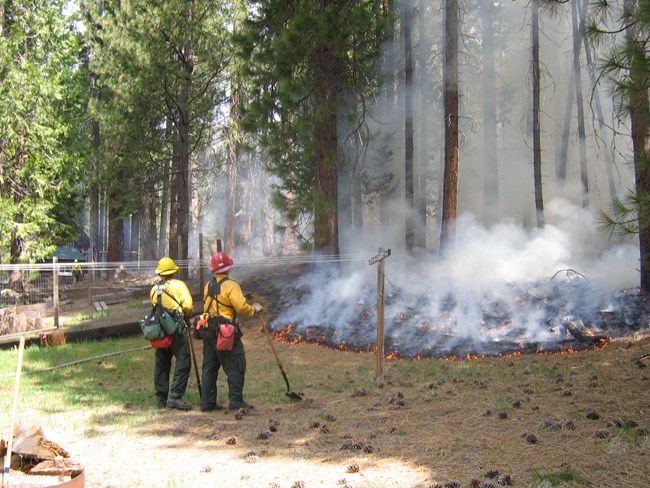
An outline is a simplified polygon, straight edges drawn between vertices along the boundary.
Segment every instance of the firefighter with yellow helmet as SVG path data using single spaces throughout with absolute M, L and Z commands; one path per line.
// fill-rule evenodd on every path
M 168 347 L 155 349 L 154 384 L 158 407 L 162 408 L 166 407 L 181 410 L 191 410 L 191 406 L 182 399 L 186 391 L 191 367 L 191 358 L 186 327 L 180 327 L 173 335 L 173 343 Z M 193 298 L 186 284 L 182 280 L 171 277 L 180 270 L 170 257 L 163 257 L 158 263 L 154 273 L 160 278 L 160 282 L 152 287 L 150 294 L 150 299 L 152 306 L 156 305 L 160 296 L 161 305 L 171 313 L 177 312 L 187 319 L 193 315 Z M 175 358 L 175 365 L 172 382 L 170 387 L 170 378 L 173 358 Z

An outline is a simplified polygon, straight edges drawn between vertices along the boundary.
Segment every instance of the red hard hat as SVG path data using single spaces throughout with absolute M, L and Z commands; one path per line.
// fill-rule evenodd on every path
M 224 273 L 230 270 L 234 266 L 234 262 L 226 253 L 222 252 L 218 252 L 212 255 L 210 264 L 209 268 L 212 273 Z

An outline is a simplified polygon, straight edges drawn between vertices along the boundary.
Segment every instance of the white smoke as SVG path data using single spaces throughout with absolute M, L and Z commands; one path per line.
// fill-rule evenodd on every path
M 523 341 L 545 341 L 562 339 L 557 328 L 563 318 L 584 309 L 597 310 L 610 306 L 610 296 L 626 288 L 635 287 L 639 279 L 637 267 L 638 247 L 631 243 L 617 243 L 607 247 L 594 217 L 566 201 L 555 201 L 548 205 L 549 223 L 542 229 L 525 230 L 512 221 L 504 221 L 490 228 L 482 227 L 471 214 L 464 214 L 457 222 L 456 245 L 452 254 L 443 261 L 432 255 L 410 256 L 398 249 L 385 259 L 385 334 L 395 343 L 417 355 L 419 348 L 431 347 L 444 336 L 450 345 L 463 342 L 484 343 L 504 339 Z M 303 291 L 296 295 L 289 289 L 286 307 L 274 321 L 276 328 L 290 323 L 300 331 L 315 326 L 330 328 L 337 341 L 346 343 L 350 337 L 373 342 L 377 302 L 377 268 L 366 261 L 340 276 L 329 268 L 318 269 L 295 285 Z

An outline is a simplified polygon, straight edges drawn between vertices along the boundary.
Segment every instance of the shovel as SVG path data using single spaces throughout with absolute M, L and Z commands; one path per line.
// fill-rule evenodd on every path
M 196 378 L 199 396 L 200 398 L 202 395 L 202 390 L 199 372 L 194 348 L 193 343 L 192 331 L 188 323 L 183 318 L 186 329 L 188 336 L 189 345 L 193 367 L 195 371 Z
M 280 370 L 286 384 L 287 388 L 287 392 L 285 393 L 290 399 L 295 400 L 302 400 L 303 398 L 301 395 L 295 392 L 291 391 L 290 385 L 287 376 L 281 363 L 280 359 L 273 343 L 273 339 L 268 330 L 265 323 L 260 315 L 258 315 L 260 321 L 261 327 L 261 331 L 265 334 L 274 356 L 277 364 Z

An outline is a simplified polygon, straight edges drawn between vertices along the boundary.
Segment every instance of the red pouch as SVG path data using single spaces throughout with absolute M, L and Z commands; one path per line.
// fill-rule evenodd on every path
M 163 348 L 167 348 L 172 345 L 173 341 L 173 335 L 169 335 L 164 337 L 160 339 L 151 340 L 150 342 L 152 347 L 158 349 Z
M 223 323 L 219 325 L 219 332 L 217 338 L 217 350 L 224 351 L 231 351 L 234 346 L 236 327 L 232 324 Z

